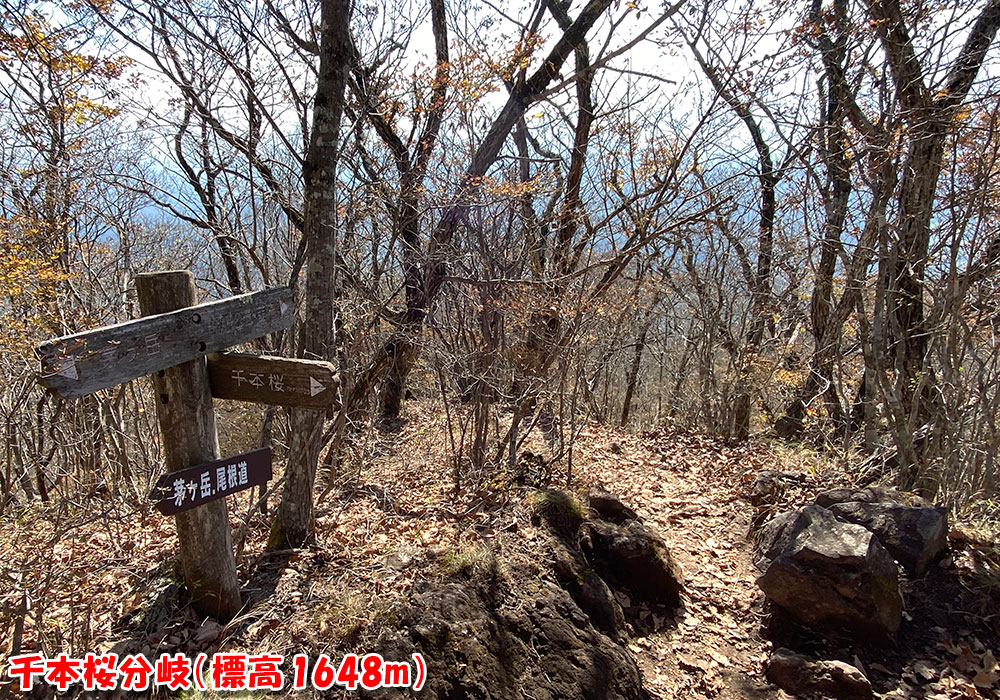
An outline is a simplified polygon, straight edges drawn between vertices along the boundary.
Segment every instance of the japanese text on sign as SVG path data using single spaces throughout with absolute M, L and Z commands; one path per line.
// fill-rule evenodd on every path
M 174 506 L 180 507 L 184 505 L 186 500 L 208 499 L 216 495 L 224 495 L 228 492 L 235 492 L 249 485 L 247 467 L 247 462 L 243 460 L 239 462 L 215 468 L 215 484 L 213 488 L 211 477 L 211 472 L 202 472 L 199 477 L 199 482 L 179 477 L 172 481 Z
M 248 488 L 266 483 L 272 476 L 270 449 L 264 448 L 245 454 L 190 468 L 164 474 L 153 488 L 151 495 L 161 513 L 168 515 L 190 509 Z
M 244 373 L 244 369 L 233 369 L 231 372 L 231 380 L 240 388 L 244 383 L 250 386 L 261 388 L 266 385 L 271 391 L 280 392 L 286 392 L 284 376 L 277 374 L 266 374 L 255 372 L 250 372 Z

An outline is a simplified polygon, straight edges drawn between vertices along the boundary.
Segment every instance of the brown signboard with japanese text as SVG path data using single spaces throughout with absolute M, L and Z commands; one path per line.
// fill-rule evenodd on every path
M 150 493 L 151 500 L 155 501 L 155 506 L 163 515 L 172 515 L 249 488 L 267 483 L 272 477 L 272 457 L 270 448 L 262 448 L 251 452 L 164 474 L 157 482 Z
M 41 361 L 40 383 L 64 398 L 75 398 L 108 388 L 289 327 L 295 318 L 291 289 L 279 287 L 188 307 L 54 339 L 40 345 L 36 351 Z
M 208 370 L 211 386 L 212 396 L 216 398 L 304 408 L 326 409 L 338 403 L 339 378 L 333 365 L 328 362 L 234 353 L 218 353 L 208 356 Z

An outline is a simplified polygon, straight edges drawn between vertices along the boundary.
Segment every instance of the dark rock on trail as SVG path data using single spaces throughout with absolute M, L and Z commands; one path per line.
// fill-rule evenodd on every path
M 519 700 L 527 696 L 541 700 L 638 700 L 646 698 L 639 669 L 626 649 L 595 629 L 586 614 L 576 605 L 567 592 L 551 584 L 542 584 L 533 595 L 505 596 L 495 603 L 470 584 L 453 583 L 414 595 L 408 605 L 397 611 L 396 629 L 383 636 L 378 646 L 385 659 L 409 659 L 414 652 L 422 652 L 428 664 L 427 683 L 421 696 L 443 700 L 475 699 L 488 700 Z M 371 695 L 378 697 L 410 697 L 407 691 L 382 691 Z
M 781 438 L 785 440 L 795 440 L 804 430 L 804 424 L 802 420 L 786 415 L 781 417 L 774 423 L 774 432 Z
M 870 531 L 858 525 L 840 522 L 825 508 L 809 506 L 799 511 L 777 517 L 773 528 L 765 528 L 768 540 L 761 543 L 764 550 L 761 565 L 772 559 L 756 582 L 768 597 L 805 624 L 822 632 L 836 635 L 844 633 L 865 635 L 879 642 L 891 642 L 900 625 L 902 609 L 896 564 L 890 555 Z
M 751 504 L 757 507 L 777 503 L 782 497 L 789 486 L 805 481 L 805 475 L 775 470 L 764 470 L 757 473 L 748 489 L 747 496 Z
M 579 553 L 562 548 L 555 552 L 554 570 L 559 584 L 567 590 L 583 611 L 587 613 L 595 627 L 617 640 L 623 639 L 626 635 L 626 623 L 623 611 L 609 586 L 587 563 Z
M 587 517 L 580 503 L 570 494 L 554 490 L 539 491 L 534 504 L 537 520 L 544 523 L 566 548 L 556 558 L 556 577 L 580 606 L 591 615 L 599 628 L 616 637 L 623 632 L 618 612 L 623 612 L 625 620 L 646 633 L 671 618 L 680 601 L 682 576 L 663 540 L 639 520 L 637 513 L 605 490 L 594 491 L 588 499 L 595 517 Z
M 580 550 L 586 559 L 601 576 L 613 588 L 626 590 L 632 598 L 664 606 L 672 610 L 679 606 L 682 576 L 663 540 L 640 522 L 633 520 L 620 525 L 604 521 L 587 521 L 581 527 L 579 538 Z
M 623 592 L 637 614 L 645 608 L 659 613 L 661 619 L 670 618 L 680 602 L 682 575 L 663 540 L 650 528 L 644 525 L 633 510 L 606 491 L 595 491 L 589 498 L 592 510 L 598 517 L 588 519 L 582 506 L 570 493 L 550 489 L 538 492 L 534 502 L 535 519 L 546 525 L 565 548 L 556 557 L 556 577 L 583 609 L 594 616 L 595 624 L 610 634 L 617 635 L 621 630 L 613 592 Z M 629 622 L 637 623 L 627 608 L 624 613 Z M 607 600 L 607 591 L 612 592 L 612 600 Z
M 759 571 L 764 572 L 773 560 L 778 557 L 781 553 L 802 530 L 809 526 L 811 520 L 803 510 L 794 510 L 780 513 L 765 524 L 761 530 L 756 545 L 757 556 L 754 562 Z
M 617 497 L 604 490 L 595 490 L 588 495 L 589 505 L 598 515 L 602 519 L 620 525 L 629 520 L 636 520 L 640 519 L 635 511 L 622 503 Z
M 768 679 L 790 694 L 800 698 L 808 697 L 833 698 L 840 700 L 870 700 L 874 697 L 871 684 L 861 671 L 849 664 L 838 661 L 813 661 L 804 656 L 794 653 L 787 649 L 779 648 L 771 655 L 766 672 Z
M 840 520 L 860 525 L 871 531 L 896 560 L 909 571 L 917 575 L 922 575 L 930 564 L 947 548 L 948 523 L 946 510 L 942 508 L 922 507 L 913 507 L 895 503 L 846 502 L 831 505 L 829 511 Z
M 837 488 L 819 493 L 814 500 L 816 505 L 827 508 L 835 504 L 852 502 L 873 503 L 885 502 L 902 503 L 902 499 L 899 493 L 893 489 L 875 486 L 858 489 L 854 488 Z
M 642 608 L 649 618 L 669 619 L 678 603 L 682 580 L 662 539 L 639 521 L 635 513 L 608 492 L 595 493 L 589 500 L 596 519 L 569 493 L 548 489 L 534 493 L 532 520 L 546 525 L 555 581 L 517 575 L 529 568 L 527 561 L 506 561 L 507 567 L 491 567 L 491 579 L 422 587 L 392 613 L 391 630 L 383 634 L 376 646 L 385 659 L 410 659 L 414 652 L 422 653 L 428 666 L 427 684 L 421 694 L 443 700 L 513 700 L 528 697 L 538 700 L 642 700 L 648 697 L 642 686 L 642 676 L 625 643 L 630 632 L 641 625 L 633 613 Z M 392 689 L 369 694 L 374 697 L 402 697 L 406 694 Z M 634 607 L 623 608 L 626 597 Z
M 555 489 L 544 489 L 537 492 L 533 500 L 533 521 L 537 523 L 544 523 L 550 531 L 566 544 L 571 545 L 575 542 L 576 535 L 585 518 L 584 508 L 575 498 L 572 494 Z

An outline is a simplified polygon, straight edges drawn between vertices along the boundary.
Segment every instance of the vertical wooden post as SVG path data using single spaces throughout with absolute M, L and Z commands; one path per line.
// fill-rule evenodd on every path
M 231 532 L 224 498 L 175 515 L 183 580 L 191 595 L 193 604 L 200 613 L 225 621 L 235 617 L 241 606 Z M 171 472 L 219 459 L 219 452 L 214 413 L 205 358 L 200 358 L 160 371 L 152 376 L 156 397 L 156 405 L 167 471 Z M 135 283 L 141 313 L 145 316 L 168 312 L 195 305 L 197 301 L 193 275 L 187 270 L 137 275 Z

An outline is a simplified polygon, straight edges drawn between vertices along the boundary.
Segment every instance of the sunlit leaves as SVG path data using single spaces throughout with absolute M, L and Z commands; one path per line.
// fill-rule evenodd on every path
M 10 219 L 0 219 L 0 299 L 4 300 L 0 305 L 0 349 L 23 352 L 36 340 L 51 330 L 52 314 L 55 310 L 47 303 L 55 300 L 55 287 L 67 277 L 59 270 L 57 253 L 47 255 L 40 252 L 37 240 L 41 234 L 30 221 L 15 217 Z
M 0 190 L 0 289 L 5 300 L 0 308 L 1 346 L 28 347 L 38 334 L 61 330 L 59 302 L 67 290 L 66 283 L 72 257 L 69 234 L 78 228 L 80 211 L 90 205 L 93 182 L 86 176 L 93 154 L 99 152 L 102 129 L 121 114 L 114 97 L 131 61 L 96 44 L 93 17 L 83 6 L 48 3 L 10 7 L 0 14 L 0 92 L 8 107 L 0 122 L 0 146 L 7 173 Z

